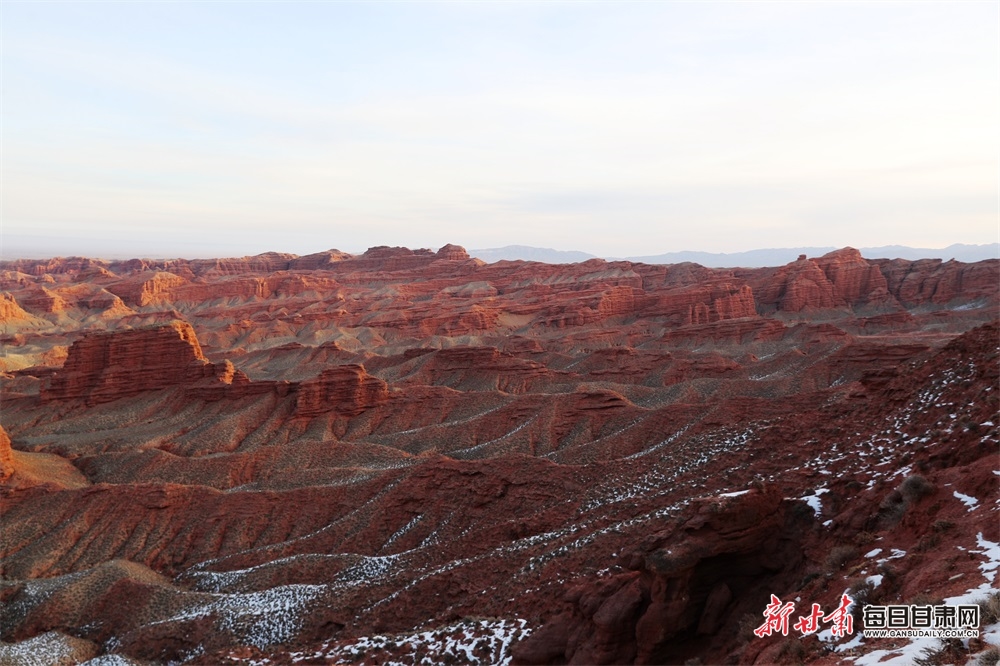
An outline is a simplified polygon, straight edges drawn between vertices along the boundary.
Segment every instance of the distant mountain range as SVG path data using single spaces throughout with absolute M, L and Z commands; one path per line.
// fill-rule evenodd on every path
M 489 263 L 505 260 L 516 260 L 533 261 L 554 264 L 577 263 L 592 259 L 599 258 L 594 255 L 578 251 L 567 251 L 519 245 L 511 245 L 499 248 L 468 250 L 471 256 L 478 258 Z
M 625 257 L 626 260 L 653 264 L 669 264 L 692 262 L 714 268 L 780 266 L 796 260 L 800 254 L 815 258 L 839 248 L 831 247 L 801 247 L 764 249 L 733 253 L 716 253 L 693 251 L 673 252 L 655 255 Z M 865 248 L 858 249 L 865 258 L 895 258 L 912 260 L 930 258 L 971 262 L 1000 257 L 1000 243 L 978 245 L 954 244 L 942 249 L 918 248 L 897 245 Z M 489 263 L 504 260 L 520 260 L 550 263 L 576 263 L 599 257 L 581 251 L 568 251 L 517 245 L 498 248 L 468 250 L 469 254 Z M 605 257 L 609 260 L 620 260 L 621 258 Z

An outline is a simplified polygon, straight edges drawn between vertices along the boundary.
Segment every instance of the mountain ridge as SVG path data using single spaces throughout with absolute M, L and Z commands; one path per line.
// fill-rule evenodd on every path
M 764 619 L 771 595 L 833 610 L 846 588 L 858 604 L 906 604 L 922 593 L 964 605 L 994 594 L 1000 530 L 995 514 L 1000 258 L 976 263 L 865 259 L 853 247 L 768 268 L 713 269 L 693 264 L 482 262 L 453 244 L 436 251 L 379 246 L 357 255 L 331 250 L 303 257 L 275 252 L 240 258 L 112 262 L 79 258 L 0 263 L 0 314 L 5 352 L 0 359 L 0 514 L 4 519 L 0 551 L 0 663 L 23 663 L 23 655 L 75 653 L 72 663 L 226 663 L 371 663 L 786 663 L 787 637 L 748 631 Z M 922 644 L 842 636 L 823 642 L 814 634 L 795 638 L 795 663 L 840 664 L 840 648 L 861 651 L 871 664 L 888 649 L 918 652 Z M 984 646 L 970 642 L 954 663 L 974 663 Z M 982 633 L 1000 636 L 1000 622 L 988 620 Z
M 623 257 L 600 257 L 586 252 L 519 245 L 511 245 L 498 248 L 473 249 L 469 251 L 470 255 L 490 263 L 503 260 L 539 261 L 545 263 L 574 263 L 591 259 L 600 258 L 610 261 L 626 260 L 653 264 L 697 263 L 710 268 L 727 268 L 732 267 L 755 268 L 783 265 L 795 260 L 799 255 L 818 257 L 838 249 L 832 246 L 826 247 L 763 248 L 732 253 L 719 253 L 689 250 L 663 253 L 654 255 L 638 255 Z M 929 259 L 954 260 L 970 263 L 987 259 L 1000 257 L 1000 243 L 984 244 L 979 245 L 956 243 L 943 248 L 917 248 L 900 245 L 875 246 L 858 248 L 861 255 L 867 259 L 903 259 L 910 260 Z

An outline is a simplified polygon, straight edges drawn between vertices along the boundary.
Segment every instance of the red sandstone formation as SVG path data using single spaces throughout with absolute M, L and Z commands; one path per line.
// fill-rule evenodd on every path
M 886 280 L 877 266 L 863 259 L 859 252 L 852 248 L 845 248 L 825 255 L 816 260 L 816 264 L 822 269 L 826 277 L 833 286 L 835 297 L 852 306 L 877 305 L 885 304 L 891 300 L 888 290 Z
M 305 417 L 314 416 L 331 411 L 347 417 L 356 416 L 367 409 L 380 405 L 387 401 L 389 396 L 386 383 L 378 378 L 370 376 L 362 365 L 341 365 L 324 370 L 316 379 L 303 383 L 299 389 L 296 400 L 296 414 Z
M 10 438 L 0 424 L 0 482 L 6 481 L 14 472 L 14 461 Z
M 776 268 L 715 270 L 692 264 L 660 266 L 598 260 L 558 266 L 524 262 L 481 263 L 451 244 L 437 251 L 379 247 L 356 257 L 334 250 L 301 257 L 276 253 L 233 259 L 104 261 L 78 258 L 0 263 L 4 341 L 0 441 L 1 570 L 0 663 L 26 651 L 66 654 L 70 664 L 107 652 L 149 663 L 461 662 L 498 663 L 840 663 L 846 654 L 816 637 L 752 636 L 771 594 L 833 608 L 846 588 L 874 603 L 907 603 L 919 596 L 986 595 L 997 529 L 998 365 L 1000 262 L 866 260 L 850 248 Z M 948 658 L 956 664 L 977 659 L 987 646 L 972 639 Z M 863 653 L 903 646 L 867 638 L 848 649 Z
M 186 322 L 174 322 L 167 325 L 121 332 L 90 333 L 74 343 L 62 369 L 51 376 L 50 385 L 40 393 L 43 403 L 80 399 L 92 405 L 167 387 L 189 385 L 205 380 L 228 384 L 246 378 L 231 363 L 213 364 L 204 357 L 193 329 Z
M 67 310 L 67 304 L 66 300 L 56 293 L 42 286 L 35 289 L 31 289 L 22 297 L 22 301 L 25 308 L 33 313 L 41 315 L 48 314 L 58 314 Z
M 7 331 L 11 331 L 26 327 L 37 327 L 45 324 L 28 312 L 24 310 L 12 294 L 6 293 L 0 293 L 0 324 L 3 324 Z
M 946 304 L 957 301 L 959 305 L 977 299 L 996 304 L 997 262 L 991 260 L 972 264 L 964 264 L 954 261 L 943 262 L 934 258 L 914 261 L 896 260 L 877 260 L 873 262 L 886 277 L 889 290 L 898 301 L 909 308 L 923 303 Z
M 160 271 L 140 273 L 112 286 L 110 290 L 122 298 L 125 303 L 134 306 L 145 306 L 171 301 L 170 292 L 177 287 L 186 284 L 188 280 L 168 272 Z

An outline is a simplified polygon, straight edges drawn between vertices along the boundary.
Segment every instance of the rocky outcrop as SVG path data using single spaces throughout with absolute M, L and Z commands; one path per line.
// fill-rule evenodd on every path
M 834 285 L 830 282 L 822 268 L 814 261 L 803 257 L 794 262 L 778 269 L 763 269 L 746 273 L 752 285 L 758 303 L 764 312 L 777 310 L 789 312 L 796 312 L 841 307 L 846 305 L 846 301 L 836 294 Z
M 327 251 L 298 257 L 288 262 L 288 270 L 305 271 L 328 269 L 334 266 L 339 262 L 347 260 L 353 256 L 348 253 L 335 249 L 331 249 Z
M 635 301 L 635 289 L 623 285 L 614 287 L 605 292 L 601 295 L 597 305 L 597 310 L 601 318 L 605 318 L 609 317 L 634 313 L 636 308 Z
M 14 459 L 11 447 L 11 440 L 1 424 L 0 426 L 0 483 L 6 481 L 14 472 Z
M 448 386 L 459 390 L 476 391 L 498 390 L 509 393 L 522 393 L 531 389 L 533 385 L 551 375 L 551 371 L 540 363 L 524 359 L 490 346 L 460 346 L 431 352 L 419 357 L 406 377 L 406 384 L 423 384 Z
M 124 331 L 90 333 L 71 345 L 64 367 L 50 378 L 50 384 L 41 391 L 42 401 L 82 400 L 89 404 L 98 404 L 149 391 L 206 381 L 212 383 L 227 384 L 247 379 L 229 363 L 212 364 L 204 356 L 193 329 L 188 323 L 177 321 L 167 325 Z
M 341 365 L 324 370 L 316 379 L 302 383 L 299 388 L 295 408 L 296 415 L 306 417 L 316 416 L 329 412 L 344 416 L 355 416 L 368 409 L 385 403 L 389 397 L 387 383 L 368 374 L 362 365 Z
M 56 275 L 78 273 L 95 269 L 103 269 L 108 266 L 108 262 L 102 260 L 82 257 L 71 257 L 65 258 L 58 257 L 54 258 L 38 260 L 24 259 L 2 262 L 3 269 L 12 270 L 31 275 L 42 276 L 47 274 Z
M 696 325 L 757 316 L 756 283 L 733 271 L 710 269 L 690 262 L 671 266 L 658 266 L 632 265 L 633 270 L 642 276 L 643 299 L 639 314 L 645 317 L 667 317 L 672 325 Z
M 740 318 L 757 316 L 755 298 L 753 290 L 747 283 L 715 278 L 706 283 L 681 286 L 653 292 L 647 291 L 639 313 L 646 317 L 666 317 L 673 325 L 685 325 L 702 324 Z
M 909 260 L 865 260 L 854 248 L 844 248 L 815 259 L 800 257 L 796 262 L 774 269 L 737 270 L 737 274 L 746 278 L 753 287 L 758 303 L 765 312 L 776 310 L 792 312 L 833 308 L 876 308 L 889 312 L 905 307 L 935 304 L 942 305 L 958 301 L 967 303 L 979 299 L 997 299 L 996 285 L 1000 282 L 1000 259 L 967 264 L 955 261 L 943 262 L 937 259 Z
M 126 305 L 121 298 L 105 289 L 101 289 L 81 298 L 78 302 L 78 306 L 97 313 L 103 318 L 108 319 L 113 319 L 129 315 L 134 314 L 134 311 Z
M 452 261 L 462 261 L 469 260 L 470 256 L 464 247 L 452 244 L 447 244 L 439 249 L 436 254 L 437 258 Z
M 21 301 L 26 309 L 37 314 L 58 314 L 65 311 L 68 306 L 67 301 L 57 293 L 43 286 L 36 288 L 27 290 Z
M 631 663 L 642 664 L 681 663 L 702 644 L 721 641 L 712 637 L 740 607 L 732 601 L 753 596 L 753 592 L 775 585 L 774 577 L 793 573 L 801 558 L 788 506 L 777 492 L 754 492 L 735 498 L 722 498 L 700 501 L 678 525 L 650 536 L 624 557 L 632 572 L 623 573 L 597 585 L 571 585 L 562 598 L 567 607 L 512 650 L 517 664 L 577 663 Z
M 888 291 L 887 283 L 878 266 L 865 260 L 855 248 L 845 248 L 827 254 L 814 261 L 820 267 L 828 280 L 834 286 L 834 297 L 851 306 L 877 305 L 894 302 Z
M 0 322 L 11 323 L 26 321 L 30 321 L 33 319 L 30 314 L 23 309 L 18 303 L 14 296 L 9 293 L 0 293 Z
M 247 300 L 257 298 L 264 299 L 276 297 L 288 297 L 295 296 L 314 289 L 328 294 L 336 289 L 337 283 L 332 279 L 320 276 L 310 277 L 298 274 L 279 272 L 262 277 L 250 276 L 238 276 L 209 281 L 203 279 L 183 285 L 178 286 L 172 290 L 172 299 L 181 303 L 199 303 L 210 302 L 216 299 L 234 299 Z
M 270 273 L 289 269 L 289 263 L 297 258 L 295 254 L 268 252 L 254 256 L 229 259 L 195 260 L 185 262 L 191 271 L 196 275 L 210 277 L 217 277 L 227 275 L 237 275 L 254 272 Z
M 909 307 L 925 304 L 946 304 L 956 302 L 970 303 L 978 299 L 993 302 L 997 300 L 997 285 L 1000 281 L 1000 260 L 991 260 L 969 264 L 953 261 L 943 262 L 937 259 L 925 259 L 913 261 L 896 259 L 874 261 L 886 278 L 888 291 L 902 304 Z
M 179 286 L 186 284 L 188 280 L 172 273 L 161 271 L 152 271 L 133 276 L 123 281 L 109 287 L 109 291 L 119 296 L 127 305 L 142 307 L 172 300 L 172 292 Z

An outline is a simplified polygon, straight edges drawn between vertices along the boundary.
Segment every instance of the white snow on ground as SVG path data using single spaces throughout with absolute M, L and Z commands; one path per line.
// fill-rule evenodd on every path
M 386 650 L 399 659 L 379 662 L 385 664 L 416 664 L 433 666 L 440 663 L 491 664 L 506 666 L 511 660 L 510 647 L 513 641 L 525 638 L 531 633 L 524 619 L 510 620 L 483 619 L 476 621 L 467 621 L 441 628 L 417 633 L 392 636 L 380 635 L 358 638 L 354 642 L 330 648 L 328 645 L 316 652 L 294 652 L 290 654 L 292 663 L 307 661 L 314 664 L 317 659 L 330 660 L 336 664 L 354 664 L 380 650 Z
M 946 396 L 955 386 L 976 376 L 975 365 L 970 363 L 947 369 L 930 377 L 927 385 L 910 401 L 886 417 L 883 430 L 864 437 L 858 432 L 842 441 L 838 450 L 824 451 L 803 466 L 820 474 L 827 474 L 830 463 L 838 463 L 838 475 L 852 477 L 866 484 L 869 490 L 890 478 L 904 476 L 912 471 L 909 467 L 901 469 L 885 466 L 898 464 L 900 451 L 914 446 L 931 447 L 941 443 L 934 434 L 936 428 L 943 435 L 951 434 L 964 418 L 970 417 L 974 403 L 958 403 L 949 401 Z M 914 425 L 916 415 L 933 412 L 938 418 L 931 428 Z M 998 440 L 996 431 L 992 429 L 981 438 L 982 443 L 994 443 Z M 817 444 L 814 439 L 804 445 Z
M 392 535 L 389 538 L 383 546 L 382 549 L 383 550 L 391 546 L 396 541 L 414 527 L 422 518 L 424 514 L 418 514 L 408 523 Z
M 872 558 L 876 556 L 882 552 L 882 548 L 876 548 L 871 551 L 865 554 L 864 557 L 867 558 Z
M 991 583 L 995 582 L 996 574 L 998 567 L 1000 567 L 1000 543 L 990 542 L 984 538 L 982 532 L 977 534 L 977 543 L 983 550 L 970 552 L 986 555 L 986 562 L 980 564 L 980 568 L 983 572 L 983 574 Z
M 323 527 L 304 535 L 288 539 L 284 541 L 248 549 L 241 552 L 241 556 L 251 553 L 257 553 L 280 552 L 286 550 L 290 544 L 305 542 L 319 535 L 333 530 L 339 525 L 367 512 L 382 498 L 388 494 L 401 483 L 402 476 L 385 485 L 382 489 L 363 504 L 352 511 L 345 514 Z M 197 571 L 206 570 L 225 561 L 228 556 L 224 556 L 206 560 L 194 565 L 188 569 L 187 573 L 190 574 Z
M 954 490 L 953 495 L 967 506 L 969 511 L 973 510 L 978 506 L 978 500 L 974 497 L 969 496 L 958 492 Z
M 750 491 L 748 488 L 747 490 L 725 493 L 720 494 L 719 497 L 735 497 L 743 495 L 749 493 Z
M 896 648 L 874 650 L 855 659 L 855 666 L 908 666 L 916 662 L 926 649 L 935 649 L 939 644 L 938 638 L 930 637 L 911 638 L 908 644 Z M 993 583 L 997 569 L 1000 565 L 1000 543 L 988 542 L 980 532 L 977 536 L 977 541 L 982 550 L 969 550 L 968 552 L 985 555 L 987 560 L 979 565 L 988 581 L 975 588 L 969 589 L 966 593 L 944 599 L 943 603 L 949 605 L 965 605 L 977 603 L 992 594 L 996 593 Z M 1000 623 L 981 628 L 981 636 L 986 642 L 1000 646 Z
M 17 643 L 8 643 L 0 642 L 0 664 L 10 664 L 20 666 L 47 666 L 59 662 L 70 663 L 75 653 L 68 636 L 55 631 L 51 631 Z
M 983 628 L 980 633 L 980 637 L 984 642 L 994 646 L 1000 646 L 1000 621 Z
M 892 548 L 891 551 L 891 555 L 887 557 L 881 558 L 875 561 L 879 564 L 886 562 L 893 559 L 898 559 L 904 557 L 907 552 L 899 549 Z
M 517 426 L 505 434 L 492 440 L 485 442 L 466 448 L 447 452 L 451 457 L 468 454 L 479 451 L 487 447 L 510 437 L 519 432 L 536 420 L 537 415 L 532 417 L 525 422 Z
M 838 645 L 835 649 L 836 652 L 842 652 L 859 647 L 860 647 L 863 641 L 863 637 L 859 630 L 850 641 Z
M 143 663 L 125 656 L 113 654 L 99 656 L 82 663 L 80 666 L 139 666 Z
M 651 463 L 651 469 L 637 479 L 627 478 L 611 475 L 587 493 L 588 498 L 581 508 L 581 513 L 616 503 L 628 502 L 638 497 L 651 498 L 673 493 L 676 489 L 675 480 L 692 471 L 708 464 L 719 456 L 734 449 L 743 447 L 761 424 L 755 423 L 740 432 L 719 432 L 689 439 L 683 447 L 669 447 L 687 428 L 662 441 L 623 459 L 628 460 L 658 452 L 656 463 Z
M 394 436 L 407 435 L 434 428 L 444 428 L 467 424 L 471 422 L 493 413 L 507 406 L 510 402 L 505 403 L 481 413 L 459 420 L 433 424 L 418 427 L 393 433 Z
M 327 586 L 294 584 L 281 586 L 253 593 L 221 595 L 209 602 L 198 604 L 171 617 L 145 626 L 164 624 L 214 615 L 219 616 L 217 628 L 230 632 L 248 645 L 263 648 L 292 639 L 301 626 L 301 615 L 307 603 L 324 591 Z
M 820 495 L 828 492 L 828 488 L 821 487 L 816 489 L 812 495 L 805 496 L 799 499 L 806 502 L 814 511 L 815 515 L 820 515 L 822 507 L 821 504 Z
M 183 575 L 197 591 L 217 593 L 239 593 L 241 585 L 247 584 L 253 574 L 271 569 L 277 569 L 294 562 L 313 562 L 325 560 L 333 562 L 346 562 L 351 563 L 338 573 L 330 584 L 331 587 L 351 587 L 363 581 L 383 575 L 396 567 L 398 558 L 405 553 L 383 556 L 368 556 L 353 554 L 329 554 L 306 553 L 277 559 L 244 569 L 225 571 L 196 571 L 190 570 Z
M 874 587 L 878 587 L 882 582 L 884 576 L 880 574 L 876 574 L 867 577 L 866 580 L 867 582 L 872 584 Z
M 648 455 L 672 443 L 685 433 L 689 426 L 685 426 L 685 427 L 664 440 L 638 452 L 624 457 L 623 460 L 631 460 Z

